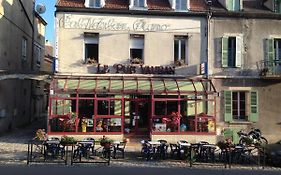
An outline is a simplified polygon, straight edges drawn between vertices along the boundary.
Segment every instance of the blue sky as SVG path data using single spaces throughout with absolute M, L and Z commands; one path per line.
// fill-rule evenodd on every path
M 54 43 L 55 38 L 54 37 L 54 20 L 55 6 L 56 0 L 36 0 L 36 4 L 40 3 L 45 5 L 46 7 L 46 11 L 43 15 L 42 13 L 41 15 L 48 24 L 46 28 L 46 40 L 48 40 L 53 43 Z

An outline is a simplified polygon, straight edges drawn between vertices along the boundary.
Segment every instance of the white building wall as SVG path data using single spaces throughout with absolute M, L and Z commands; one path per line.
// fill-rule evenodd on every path
M 59 72 L 64 73 L 79 73 L 83 74 L 90 73 L 95 73 L 96 66 L 83 64 L 84 60 L 84 32 L 99 33 L 99 63 L 111 66 L 118 63 L 125 64 L 129 64 L 129 56 L 130 34 L 140 34 L 144 35 L 144 65 L 153 66 L 173 66 L 174 61 L 174 35 L 183 35 L 188 36 L 187 49 L 187 60 L 188 66 L 180 67 L 176 67 L 176 74 L 198 75 L 200 62 L 207 61 L 206 50 L 207 45 L 205 31 L 206 23 L 205 18 L 195 17 L 188 17 L 150 16 L 117 15 L 115 14 L 110 15 L 98 14 L 85 14 L 58 12 L 55 17 L 60 21 L 58 33 L 58 44 Z

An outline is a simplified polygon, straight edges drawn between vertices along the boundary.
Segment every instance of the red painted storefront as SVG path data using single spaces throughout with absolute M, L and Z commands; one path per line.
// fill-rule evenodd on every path
M 147 76 L 100 76 L 55 76 L 51 84 L 49 102 L 48 129 L 48 134 L 65 135 L 117 135 L 119 134 L 127 136 L 142 135 L 170 135 L 199 134 L 214 135 L 216 128 L 216 99 L 217 93 L 211 81 L 207 79 L 192 79 L 183 77 L 167 76 L 155 76 L 151 77 Z

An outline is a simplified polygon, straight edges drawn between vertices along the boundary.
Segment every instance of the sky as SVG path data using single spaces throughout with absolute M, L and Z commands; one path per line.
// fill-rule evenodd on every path
M 36 4 L 44 4 L 46 6 L 46 10 L 45 13 L 41 14 L 41 15 L 43 18 L 47 23 L 46 30 L 46 34 L 45 39 L 49 41 L 50 41 L 53 45 L 55 40 L 54 25 L 54 18 L 55 8 L 56 0 L 36 0 Z

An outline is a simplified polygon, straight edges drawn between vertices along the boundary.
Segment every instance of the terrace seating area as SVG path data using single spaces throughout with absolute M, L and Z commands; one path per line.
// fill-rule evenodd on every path
M 132 160 L 143 161 L 157 161 L 161 162 L 168 161 L 175 161 L 186 162 L 187 166 L 193 166 L 199 163 L 218 164 L 227 168 L 236 165 L 248 165 L 265 166 L 265 160 L 264 151 L 262 147 L 255 145 L 237 145 L 224 143 L 216 144 L 211 144 L 205 141 L 201 141 L 196 143 L 192 143 L 185 140 L 179 140 L 175 143 L 170 143 L 165 140 L 158 140 L 154 141 L 148 140 L 143 140 L 138 143 L 141 152 L 135 150 L 133 151 L 131 146 L 125 141 L 113 141 L 107 144 L 103 143 L 99 140 L 89 137 L 87 137 L 79 141 L 68 143 L 62 141 L 58 138 L 49 138 L 48 140 L 39 142 L 37 141 L 30 142 L 28 149 L 28 156 L 27 163 L 36 162 L 41 162 L 45 163 L 49 162 L 56 163 L 73 164 L 80 163 L 104 163 L 109 165 L 111 161 L 128 161 Z M 128 144 L 130 148 L 126 148 Z

